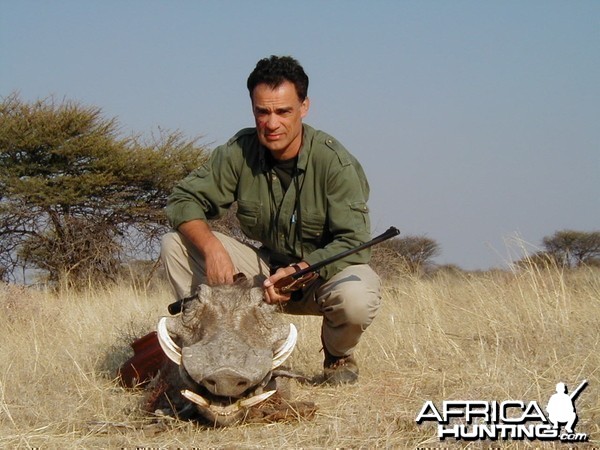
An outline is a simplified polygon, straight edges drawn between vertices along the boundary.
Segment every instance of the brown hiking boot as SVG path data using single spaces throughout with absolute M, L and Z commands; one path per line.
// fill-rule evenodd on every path
M 326 383 L 331 385 L 352 384 L 357 382 L 359 371 L 358 366 L 352 355 L 337 357 L 332 355 L 324 348 L 325 357 L 324 366 L 324 378 Z

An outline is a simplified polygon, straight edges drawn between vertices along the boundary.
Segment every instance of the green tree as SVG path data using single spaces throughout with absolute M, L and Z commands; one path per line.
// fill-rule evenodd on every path
M 156 250 L 156 241 L 166 226 L 163 210 L 173 185 L 205 160 L 208 151 L 197 144 L 197 139 L 187 140 L 178 132 L 163 132 L 145 141 L 138 136 L 122 137 L 116 120 L 103 118 L 101 109 L 68 101 L 57 104 L 52 98 L 26 104 L 14 93 L 0 102 L 0 265 L 11 278 L 18 268 L 44 269 L 52 282 L 66 276 L 73 282 L 113 278 L 125 256 L 132 253 L 150 254 Z
M 600 231 L 589 232 L 570 230 L 561 230 L 556 232 L 551 236 L 544 237 L 542 241 L 546 253 L 558 263 L 566 267 L 576 267 L 587 264 L 594 264 L 597 259 L 600 258 Z
M 395 272 L 401 272 L 420 273 L 428 269 L 432 264 L 432 259 L 441 253 L 441 249 L 438 243 L 434 240 L 425 236 L 406 235 L 406 236 L 397 237 L 382 243 L 374 248 L 372 257 L 375 268 L 382 276 L 388 277 Z

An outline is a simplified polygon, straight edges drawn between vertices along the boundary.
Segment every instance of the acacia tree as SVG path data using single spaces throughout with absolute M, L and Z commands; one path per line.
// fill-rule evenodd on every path
M 438 243 L 434 240 L 425 236 L 406 235 L 406 236 L 397 237 L 382 243 L 378 246 L 374 247 L 372 256 L 373 264 L 378 272 L 385 277 L 388 277 L 395 272 L 402 271 L 413 273 L 418 273 L 428 268 L 432 263 L 432 258 L 441 254 L 441 249 Z
M 166 222 L 163 212 L 167 197 L 175 183 L 205 160 L 208 151 L 197 144 L 197 139 L 187 140 L 178 132 L 160 134 L 147 141 L 137 137 L 121 137 L 117 120 L 104 118 L 101 109 L 67 101 L 58 104 L 52 99 L 25 103 L 14 93 L 0 102 L 0 264 L 7 277 L 13 277 L 18 268 L 45 269 L 53 282 L 67 275 L 72 282 L 113 277 L 124 255 L 132 252 L 152 254 L 157 237 L 165 230 Z
M 576 267 L 587 264 L 595 264 L 600 257 L 600 231 L 591 232 L 587 232 L 571 230 L 561 230 L 556 232 L 551 236 L 544 237 L 542 241 L 546 253 L 558 263 L 566 267 Z

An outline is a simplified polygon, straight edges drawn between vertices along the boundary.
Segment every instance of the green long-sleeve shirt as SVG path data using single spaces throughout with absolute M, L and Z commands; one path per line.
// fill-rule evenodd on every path
M 260 145 L 254 128 L 243 129 L 225 144 L 216 148 L 206 163 L 179 183 L 169 198 L 166 211 L 171 225 L 177 229 L 181 223 L 196 219 L 203 220 L 220 217 L 235 200 L 238 204 L 237 216 L 243 232 L 251 239 L 261 242 L 268 250 L 313 264 L 370 240 L 370 223 L 367 203 L 369 192 L 369 185 L 360 163 L 337 141 L 325 133 L 304 124 L 302 147 L 298 157 L 297 170 L 288 189 L 284 191 L 278 178 L 265 159 L 266 149 Z M 369 263 L 370 251 L 364 250 L 327 266 L 320 271 L 321 277 L 328 279 L 350 264 Z M 301 237 L 296 227 L 301 223 Z

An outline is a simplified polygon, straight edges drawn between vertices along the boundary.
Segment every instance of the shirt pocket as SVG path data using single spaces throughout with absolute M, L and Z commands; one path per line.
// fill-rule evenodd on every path
M 303 213 L 302 220 L 302 234 L 304 239 L 311 242 L 315 243 L 317 245 L 322 241 L 325 230 L 325 217 L 320 215 L 311 214 Z
M 369 209 L 365 201 L 359 202 L 354 202 L 350 204 L 350 209 L 352 213 L 352 217 L 351 221 L 353 228 L 357 231 L 370 230 L 370 226 Z
M 261 240 L 262 238 L 260 231 L 261 227 L 261 203 L 245 200 L 238 200 L 238 207 L 236 215 L 239 221 L 241 230 L 243 231 L 246 236 L 256 240 Z

